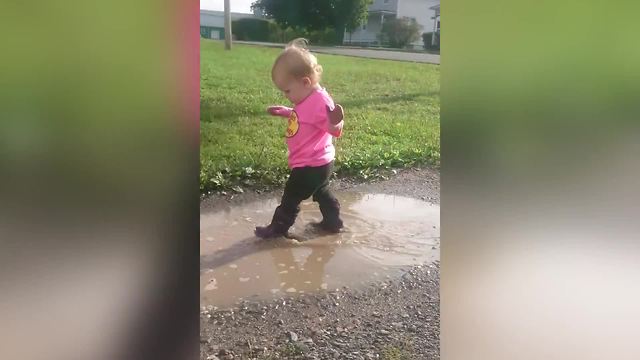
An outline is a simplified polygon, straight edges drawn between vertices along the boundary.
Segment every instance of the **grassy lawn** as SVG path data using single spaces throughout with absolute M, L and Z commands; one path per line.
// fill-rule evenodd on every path
M 411 63 L 316 54 L 324 70 L 322 85 L 328 89 L 336 102 L 344 106 L 346 115 L 343 137 L 335 140 L 337 154 L 336 169 L 338 176 L 353 175 L 364 177 L 377 176 L 386 170 L 424 164 L 438 164 L 440 157 L 440 128 L 439 111 L 440 70 L 438 65 Z M 236 45 L 231 51 L 224 51 L 222 42 L 201 39 L 201 103 L 200 188 L 201 192 L 259 185 L 280 185 L 288 174 L 284 133 L 287 119 L 267 115 L 266 107 L 273 104 L 291 105 L 272 84 L 270 72 L 273 61 L 280 50 L 272 48 Z

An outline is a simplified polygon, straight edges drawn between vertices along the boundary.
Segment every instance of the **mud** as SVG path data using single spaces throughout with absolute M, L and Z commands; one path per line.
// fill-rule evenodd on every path
M 380 194 L 365 194 L 353 192 L 339 192 L 335 195 L 341 200 L 342 214 L 346 227 L 340 234 L 321 233 L 309 224 L 321 220 L 321 215 L 315 203 L 307 201 L 302 204 L 300 214 L 288 238 L 265 240 L 256 238 L 253 234 L 254 227 L 269 222 L 274 208 L 278 205 L 277 197 L 250 202 L 223 210 L 204 212 L 201 216 L 201 304 L 226 307 L 245 299 L 266 299 L 276 297 L 284 293 L 299 294 L 339 288 L 344 286 L 357 287 L 382 279 L 404 267 L 432 262 L 439 259 L 439 206 L 422 201 L 400 196 Z

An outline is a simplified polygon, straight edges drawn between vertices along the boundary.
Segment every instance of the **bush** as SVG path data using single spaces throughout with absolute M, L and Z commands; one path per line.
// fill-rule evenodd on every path
M 284 29 L 274 21 L 265 19 L 247 18 L 234 21 L 232 25 L 233 38 L 242 41 L 255 41 L 281 43 L 287 43 L 292 40 L 298 38 L 307 38 L 311 44 L 318 45 L 336 45 L 336 30 L 332 28 L 327 28 L 323 30 L 310 31 L 300 28 L 296 28 L 288 27 Z
M 332 28 L 328 28 L 324 30 L 310 31 L 298 28 L 293 28 L 289 27 L 285 29 L 280 28 L 276 23 L 271 23 L 270 26 L 268 41 L 278 43 L 286 43 L 297 38 L 306 38 L 312 45 L 334 45 L 336 42 L 336 31 Z
M 320 45 L 338 45 L 336 40 L 337 36 L 335 29 L 331 28 L 327 28 L 323 30 L 313 31 L 308 33 L 307 38 L 311 44 Z
M 287 43 L 292 40 L 301 37 L 308 38 L 308 33 L 302 29 L 298 29 L 289 27 L 283 30 L 278 24 L 274 23 L 273 22 L 270 26 L 269 39 L 268 41 L 278 43 Z
M 269 23 L 268 38 L 268 42 L 281 43 L 285 42 L 284 37 L 284 32 L 282 28 L 276 23 L 272 21 L 270 22 Z
M 422 34 L 422 37 L 425 51 L 426 50 L 440 50 L 440 33 L 438 32 L 435 33 L 435 42 L 436 43 L 432 44 L 432 36 L 433 32 L 427 32 Z
M 385 21 L 382 27 L 380 39 L 382 43 L 387 43 L 389 46 L 397 48 L 402 48 L 415 41 L 419 40 L 420 36 L 420 29 L 423 27 L 417 23 L 416 19 L 412 18 L 405 17 L 401 18 L 390 19 Z
M 297 38 L 301 37 L 305 38 L 307 37 L 307 33 L 304 29 L 287 27 L 283 32 L 283 43 L 287 43 Z
M 270 32 L 273 28 L 271 21 L 265 19 L 249 18 L 238 19 L 232 22 L 232 31 L 238 40 L 245 41 L 261 41 L 265 42 L 270 40 Z

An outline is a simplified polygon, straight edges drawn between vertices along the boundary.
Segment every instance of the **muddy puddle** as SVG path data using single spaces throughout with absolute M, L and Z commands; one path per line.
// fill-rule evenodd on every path
M 223 308 L 241 300 L 258 299 L 335 289 L 345 286 L 353 287 L 364 286 L 378 280 L 382 280 L 407 266 L 426 263 L 439 259 L 440 228 L 439 223 L 439 206 L 415 199 L 390 195 L 376 194 L 337 193 L 346 230 L 338 234 L 323 234 L 309 224 L 322 218 L 316 203 L 309 200 L 302 203 L 299 217 L 290 231 L 292 238 L 280 238 L 269 240 L 260 240 L 253 235 L 254 226 L 268 224 L 279 199 L 275 198 L 230 207 L 224 210 L 213 212 L 202 212 L 200 218 L 200 277 L 201 305 L 211 305 Z

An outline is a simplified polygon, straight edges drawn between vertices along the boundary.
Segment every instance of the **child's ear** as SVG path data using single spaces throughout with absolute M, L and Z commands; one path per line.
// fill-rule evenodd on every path
M 309 77 L 305 77 L 301 80 L 303 81 L 303 85 L 306 87 L 310 86 L 311 84 L 311 79 Z

